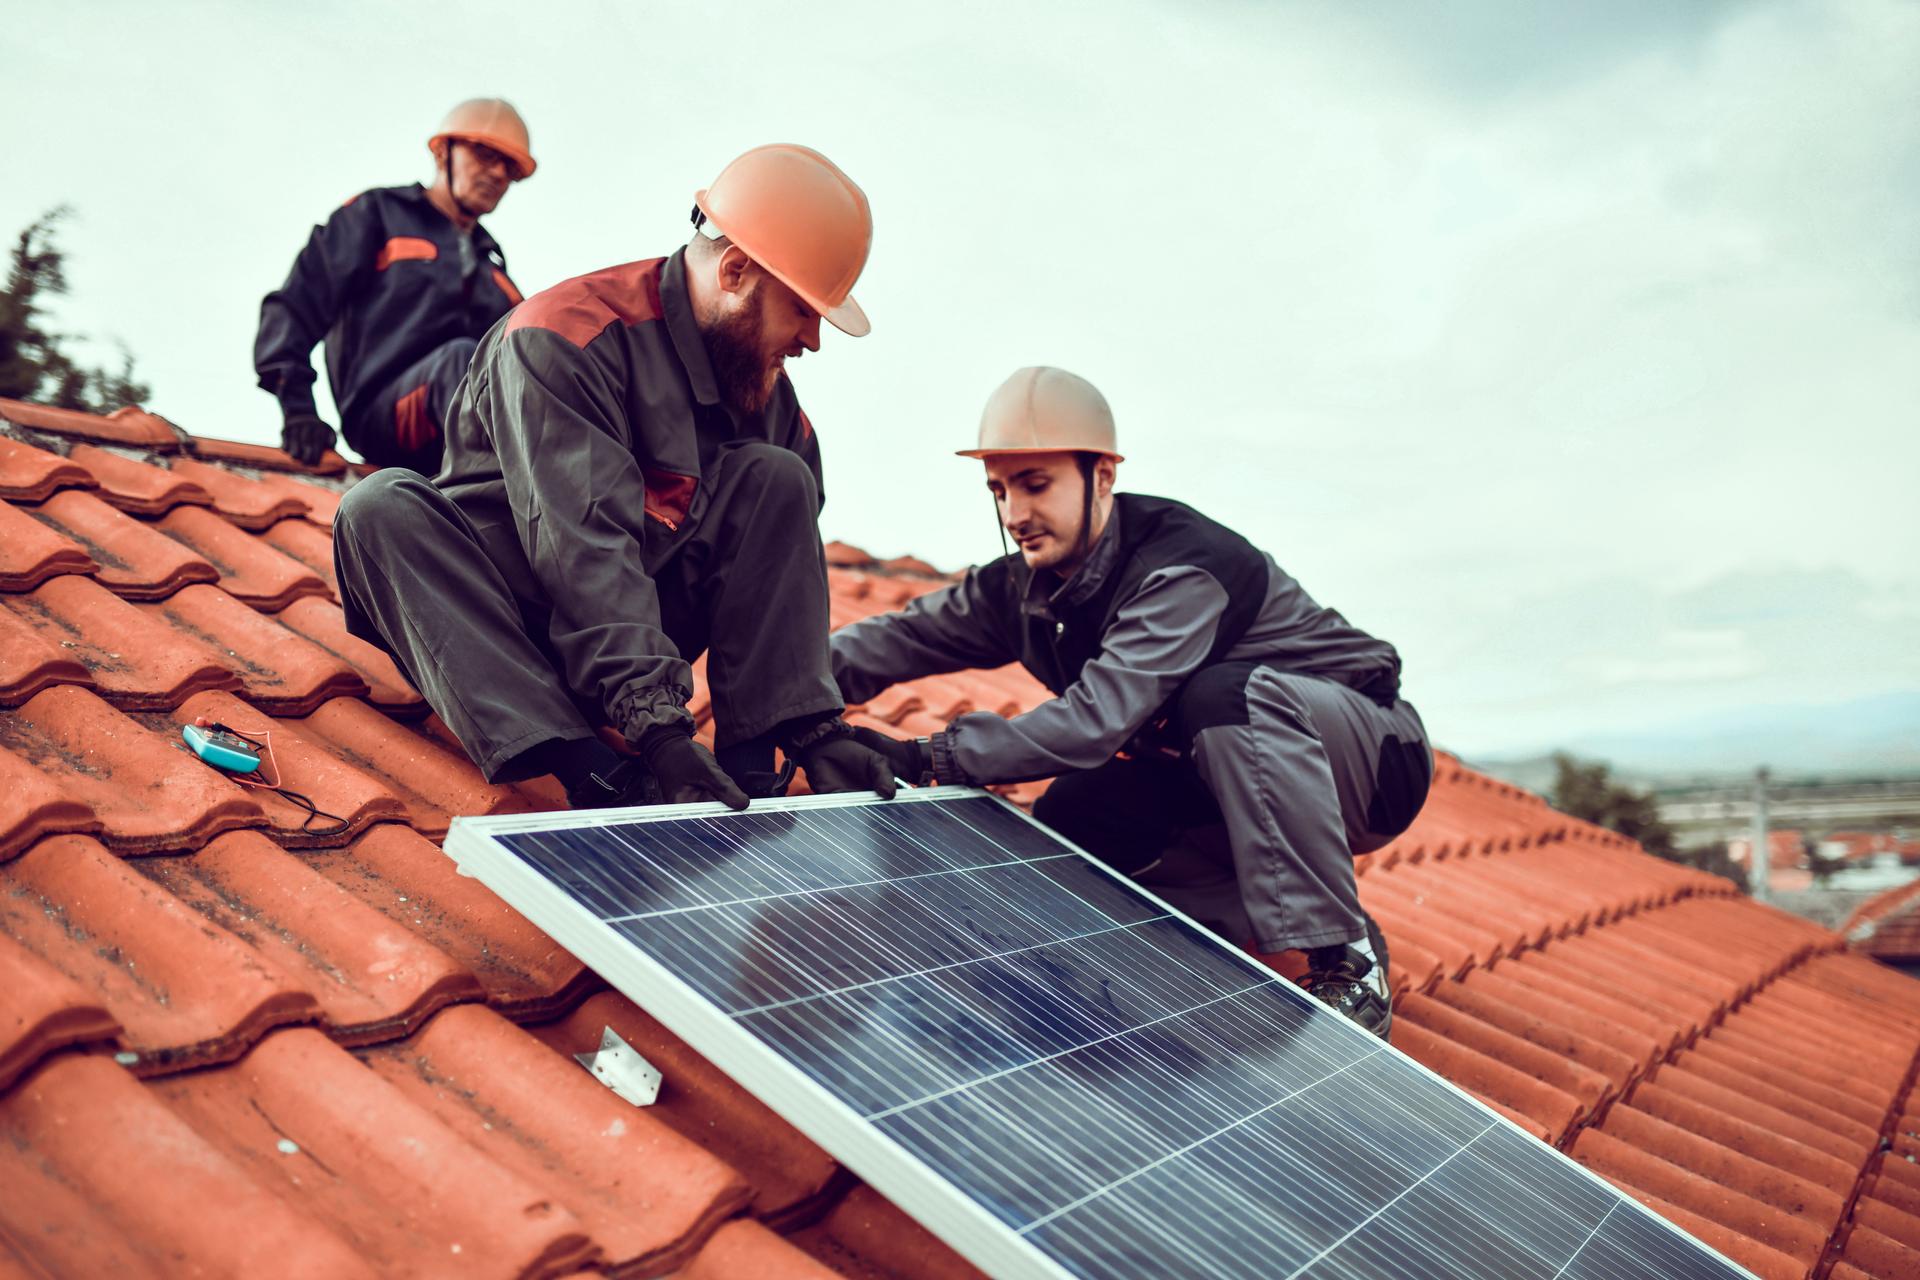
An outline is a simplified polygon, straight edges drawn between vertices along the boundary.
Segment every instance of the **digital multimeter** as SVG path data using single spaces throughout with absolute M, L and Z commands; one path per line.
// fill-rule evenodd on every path
M 229 772 L 244 773 L 256 771 L 261 763 L 260 750 L 257 745 L 219 726 L 196 725 L 183 726 L 182 732 L 183 739 L 196 756 L 212 766 Z

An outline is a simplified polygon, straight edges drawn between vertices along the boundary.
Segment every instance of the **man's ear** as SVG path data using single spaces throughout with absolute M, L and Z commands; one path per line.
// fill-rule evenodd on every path
M 1112 493 L 1116 479 L 1117 466 L 1112 456 L 1102 456 L 1096 463 L 1095 474 L 1096 485 L 1095 490 L 1097 498 L 1104 499 Z
M 717 282 L 723 292 L 740 293 L 747 285 L 756 266 L 751 259 L 736 246 L 729 244 L 722 253 L 718 261 L 716 271 Z

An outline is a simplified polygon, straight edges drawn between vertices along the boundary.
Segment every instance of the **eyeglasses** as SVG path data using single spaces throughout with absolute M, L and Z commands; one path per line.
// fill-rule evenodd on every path
M 460 144 L 469 150 L 475 162 L 484 168 L 499 169 L 511 175 L 513 171 L 513 164 L 506 156 L 489 146 L 473 141 L 461 140 Z

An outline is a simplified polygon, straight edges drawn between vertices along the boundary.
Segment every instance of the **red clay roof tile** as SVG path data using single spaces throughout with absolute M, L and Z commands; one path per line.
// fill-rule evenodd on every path
M 22 814 L 9 837 L 0 838 L 0 859 L 14 854 L 35 838 L 53 831 L 92 831 L 119 853 L 145 853 L 196 848 L 221 831 L 264 824 L 262 809 L 237 787 L 191 756 L 178 741 L 152 732 L 83 689 L 64 685 L 47 689 L 0 719 L 0 794 L 25 798 L 9 804 L 6 812 Z
M 299 462 L 279 447 L 193 436 L 188 439 L 188 447 L 196 457 L 258 469 L 328 476 L 338 476 L 347 473 L 349 465 L 344 457 L 331 449 L 324 452 L 319 462 L 310 466 Z
M 0 913 L 6 932 L 90 994 L 124 1028 L 119 1047 L 140 1056 L 131 1065 L 143 1072 L 174 1070 L 235 1057 L 270 1027 L 315 1018 L 320 1010 L 313 996 L 265 962 L 237 936 L 208 927 L 196 913 L 87 836 L 48 839 L 0 869 Z
M 1763 1280 L 1805 1280 L 1809 1270 L 1805 1264 L 1777 1250 L 1764 1245 L 1712 1220 L 1668 1202 L 1623 1182 L 1615 1181 L 1614 1185 L 1674 1224 L 1752 1271 Z
M 19 425 L 70 437 L 145 448 L 164 453 L 177 452 L 181 444 L 175 429 L 163 419 L 134 406 L 124 407 L 104 416 L 75 410 L 62 409 L 9 399 L 0 399 L 0 419 Z
M 422 833 L 437 838 L 445 834 L 452 813 L 473 815 L 527 812 L 544 807 L 531 789 L 487 783 L 476 767 L 463 755 L 443 745 L 424 732 L 397 723 L 355 698 L 335 698 L 303 719 L 286 721 L 286 726 L 330 756 L 334 765 L 347 765 L 380 782 L 403 803 L 406 822 Z
M 1613 1106 L 1601 1126 L 1603 1131 L 1707 1179 L 1807 1221 L 1825 1233 L 1839 1220 L 1846 1198 L 1824 1186 L 1744 1154 L 1660 1118 L 1632 1103 Z
M 301 853 L 301 862 L 388 918 L 432 944 L 478 978 L 490 1004 L 516 1019 L 546 1018 L 571 1007 L 599 982 L 583 965 L 475 879 L 461 876 L 451 858 L 409 827 L 385 823 L 369 829 L 348 847 Z
M 191 635 L 175 634 L 164 618 L 158 618 L 111 593 L 87 577 L 65 576 L 50 580 L 31 593 L 0 596 L 0 608 L 36 631 L 45 646 L 82 665 L 86 674 L 82 681 L 109 703 L 124 710 L 154 710 L 174 706 L 193 693 L 210 689 L 238 689 L 240 681 L 215 652 Z M 214 588 L 199 586 L 187 590 L 213 592 Z
M 270 613 L 303 596 L 331 594 L 328 584 L 305 565 L 283 554 L 263 539 L 248 534 L 212 512 L 196 508 L 180 507 L 170 511 L 155 527 L 217 568 L 221 587 L 237 599 Z
M 1791 1257 L 1809 1269 L 1824 1251 L 1829 1229 L 1693 1172 L 1602 1128 L 1582 1130 L 1569 1150 L 1570 1156 L 1611 1180 L 1649 1194 L 1704 1217 Z
M 309 570 L 323 581 L 330 596 L 337 601 L 338 589 L 332 552 L 331 536 L 327 529 L 304 518 L 281 520 L 259 536 L 262 541 Z
M 1579 1013 L 1518 983 L 1500 983 L 1496 974 L 1487 973 L 1488 982 L 1473 984 L 1450 980 L 1434 985 L 1432 998 L 1468 1016 L 1524 1040 L 1557 1060 L 1574 1064 L 1607 1080 L 1607 1094 L 1623 1088 L 1643 1071 L 1652 1053 L 1638 1056 L 1624 1053 L 1575 1028 L 1590 1025 Z
M 610 1027 L 663 1074 L 662 1092 L 651 1110 L 681 1134 L 712 1151 L 744 1175 L 753 1188 L 752 1213 L 777 1226 L 808 1217 L 831 1192 L 839 1165 L 827 1154 L 624 996 L 610 991 L 592 997 L 563 1021 L 530 1029 L 552 1049 L 569 1055 L 598 1049 L 604 1029 Z
M 265 965 L 311 995 L 331 1037 L 348 1045 L 403 1035 L 452 1002 L 484 998 L 480 981 L 428 940 L 390 920 L 257 832 L 233 832 L 216 838 L 195 856 L 140 859 L 135 869 L 203 917 L 213 927 L 247 943 Z
M 205 1274 L 258 1275 L 316 1280 L 368 1274 L 367 1264 L 343 1238 L 316 1221 L 294 1198 L 277 1197 L 140 1083 L 103 1056 L 68 1055 L 55 1059 L 0 1099 L 0 1181 L 9 1191 L 0 1198 L 0 1237 L 13 1242 L 40 1276 L 177 1275 L 189 1266 Z M 267 1138 L 266 1149 L 279 1154 L 274 1137 Z
M 345 490 L 274 472 L 267 472 L 258 474 L 257 483 L 266 488 L 277 491 L 297 503 L 303 510 L 306 518 L 320 526 L 330 530 Z
M 0 500 L 0 592 L 16 592 L 29 590 L 57 575 L 91 573 L 100 568 L 84 544 L 68 536 L 66 530 L 44 519 L 37 519 L 24 508 Z
M 367 682 L 339 656 L 284 625 L 286 615 L 264 616 L 215 586 L 193 585 L 160 602 L 137 607 L 177 632 L 172 644 L 184 651 L 203 646 L 236 677 L 221 687 L 236 688 L 247 702 L 267 714 L 278 716 L 307 714 L 332 697 L 367 695 Z M 322 608 L 332 607 L 319 600 L 296 601 Z
M 1486 975 L 1469 975 L 1468 982 L 1511 981 L 1578 1011 L 1589 1033 L 1630 1053 L 1644 1043 L 1652 1043 L 1655 1055 L 1664 1055 L 1691 1041 L 1696 1030 L 1691 1023 L 1649 1010 L 1615 989 L 1600 990 L 1607 983 L 1572 979 L 1552 969 L 1559 957 L 1549 958 L 1541 951 L 1524 953 Z
M 1878 1133 L 1886 1110 L 1865 1101 L 1850 1090 L 1838 1090 L 1806 1080 L 1796 1071 L 1736 1050 L 1720 1037 L 1701 1038 L 1675 1060 L 1678 1064 L 1730 1088 L 1760 1086 L 1768 1092 L 1758 1095 L 1780 1108 L 1802 1114 L 1785 1104 L 1788 1099 L 1799 1099 L 1812 1106 L 1844 1116 L 1853 1123 Z
M 1556 1143 L 1584 1113 L 1584 1105 L 1576 1098 L 1474 1048 L 1448 1040 L 1443 1033 L 1429 1030 L 1409 1019 L 1395 1018 L 1391 1036 L 1393 1046 L 1471 1093 L 1508 1106 L 1542 1124 Z
M 348 1240 L 380 1274 L 444 1276 L 550 1274 L 593 1262 L 598 1251 L 551 1182 L 532 1180 L 478 1149 L 423 1102 L 363 1064 L 317 1031 L 296 1028 L 269 1036 L 240 1061 L 224 1068 L 154 1081 L 148 1088 L 257 1184 Z
M 449 1009 L 414 1039 L 363 1052 L 365 1064 L 491 1160 L 543 1190 L 578 1217 L 611 1268 L 651 1275 L 681 1264 L 720 1222 L 745 1208 L 751 1192 L 738 1173 L 702 1146 L 674 1131 L 653 1108 L 634 1107 L 577 1066 L 483 1006 Z
M 156 731 L 175 733 L 202 718 L 224 725 L 246 736 L 264 740 L 273 758 L 254 776 L 307 798 L 319 811 L 347 822 L 344 830 L 331 820 L 318 818 L 297 803 L 259 785 L 244 788 L 275 838 L 290 847 L 343 844 L 374 822 L 406 819 L 410 812 L 407 801 L 381 777 L 361 770 L 339 756 L 324 739 L 316 741 L 300 720 L 275 719 L 224 692 L 198 694 L 164 716 L 148 717 Z M 211 774 L 213 768 L 193 759 L 194 766 Z M 277 777 L 267 777 L 268 765 L 277 766 Z
M 1902 1210 L 1878 1200 L 1866 1199 L 1858 1204 L 1853 1216 L 1855 1222 L 1882 1234 L 1911 1250 L 1920 1251 L 1920 1216 Z M 1916 1261 L 1920 1261 L 1920 1252 L 1916 1252 Z
M 69 455 L 70 460 L 83 466 L 97 484 L 100 497 L 115 508 L 141 516 L 158 516 L 178 505 L 211 505 L 213 495 L 189 478 L 166 468 L 125 456 L 106 448 L 85 444 L 75 446 Z
M 1851 1194 L 1858 1177 L 1858 1166 L 1755 1123 L 1754 1117 L 1737 1117 L 1656 1082 L 1639 1084 L 1628 1099 L 1633 1108 L 1831 1191 L 1841 1202 Z
M 1857 1268 L 1876 1280 L 1913 1280 L 1920 1275 L 1920 1250 L 1909 1247 L 1868 1225 L 1858 1224 L 1848 1236 L 1843 1257 L 1845 1263 Z
M 1777 1104 L 1785 1099 L 1761 1083 L 1742 1076 L 1740 1088 L 1731 1088 L 1711 1076 L 1684 1063 L 1663 1064 L 1651 1081 L 1667 1093 L 1683 1097 L 1709 1108 L 1721 1116 L 1750 1124 L 1842 1160 L 1855 1170 L 1862 1166 L 1877 1145 L 1878 1134 L 1869 1128 L 1804 1100 L 1797 1101 L 1792 1111 Z
M 830 1280 L 843 1273 L 831 1270 L 756 1221 L 740 1220 L 723 1225 L 688 1264 L 673 1274 L 676 1280 L 735 1280 L 742 1277 L 770 1280 Z
M 9 931 L 0 933 L 0 1093 L 12 1085 L 30 1066 L 51 1053 L 73 1045 L 114 1040 L 120 1031 L 119 1024 L 100 1001 L 90 996 L 80 984 L 48 963 Z M 6 871 L 0 868 L 0 912 L 8 898 Z
M 77 658 L 8 606 L 10 601 L 21 597 L 0 594 L 0 708 L 20 705 L 44 688 L 63 683 L 92 686 L 92 675 Z
M 806 1251 L 844 1275 L 911 1278 L 915 1280 L 988 1280 L 984 1274 L 868 1185 L 861 1184 L 850 1190 L 819 1224 L 794 1234 L 793 1239 Z
M 428 714 L 427 705 L 385 652 L 347 632 L 343 613 L 338 605 L 314 596 L 294 601 L 275 616 L 275 620 L 334 655 L 361 677 L 369 687 L 365 700 L 388 715 L 411 719 Z
M 1394 1009 L 1396 1025 L 1402 1018 L 1445 1039 L 1456 1048 L 1469 1050 L 1520 1072 L 1579 1102 L 1576 1122 L 1592 1114 L 1614 1092 L 1615 1084 L 1605 1076 L 1429 996 L 1409 995 Z
M 249 479 L 230 470 L 186 457 L 172 459 L 170 466 L 174 474 L 198 485 L 211 496 L 211 505 L 220 515 L 244 529 L 262 531 L 281 519 L 305 515 L 308 505 L 276 486 L 271 486 Z
M 148 524 L 120 512 L 89 493 L 69 489 L 54 495 L 31 513 L 48 528 L 70 539 L 99 563 L 93 577 L 116 594 L 131 600 L 161 599 L 189 583 L 217 581 L 219 573 L 213 564 Z M 218 518 L 201 511 L 200 515 L 218 522 Z
M 96 482 L 86 468 L 58 454 L 0 435 L 0 499 L 16 502 L 39 502 L 59 489 L 71 487 L 92 488 Z

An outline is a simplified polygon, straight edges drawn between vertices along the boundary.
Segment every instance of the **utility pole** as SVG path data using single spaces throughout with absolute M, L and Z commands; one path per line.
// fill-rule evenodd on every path
M 1749 878 L 1750 894 L 1755 901 L 1767 902 L 1769 898 L 1770 846 L 1768 808 L 1768 791 L 1769 769 L 1763 766 L 1756 770 L 1753 795 L 1752 855 L 1750 859 Z

